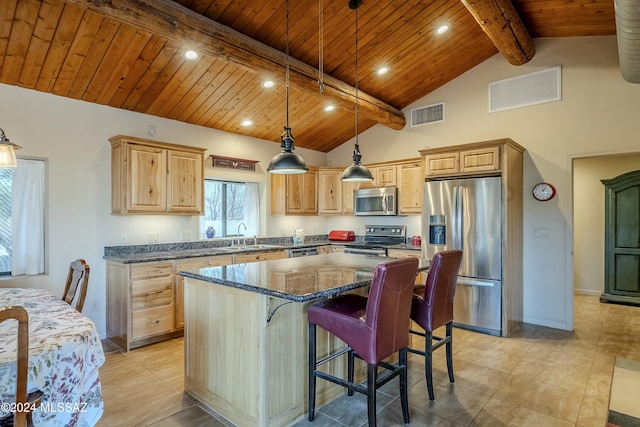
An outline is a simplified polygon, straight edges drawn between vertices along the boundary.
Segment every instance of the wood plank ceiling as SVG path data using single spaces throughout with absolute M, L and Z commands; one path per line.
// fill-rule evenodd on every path
M 0 5 L 0 82 L 71 98 L 181 121 L 277 142 L 285 122 L 285 0 L 211 0 L 1 0 Z M 478 17 L 492 7 L 510 7 L 521 21 L 523 37 L 563 37 L 612 35 L 616 32 L 613 0 L 438 0 L 400 0 L 378 1 L 366 0 L 358 10 L 359 132 L 379 122 L 396 130 L 404 127 L 402 109 L 499 52 L 509 55 L 491 35 L 491 25 L 500 32 L 508 15 Z M 289 41 L 291 73 L 289 113 L 296 146 L 327 152 L 354 137 L 355 33 L 355 12 L 348 7 L 348 0 L 291 0 L 289 7 Z M 324 92 L 320 91 L 317 72 L 320 56 L 320 40 L 323 48 Z M 200 50 L 201 56 L 193 62 L 182 57 L 186 49 Z M 449 23 L 452 29 L 440 37 L 433 32 L 441 23 Z M 384 64 L 391 69 L 385 76 L 377 76 L 375 70 Z M 266 78 L 277 82 L 270 90 L 260 85 Z M 330 103 L 338 108 L 328 113 L 322 109 Z M 250 118 L 255 124 L 245 128 L 240 123 Z M 320 16 L 324 30 L 319 38 Z

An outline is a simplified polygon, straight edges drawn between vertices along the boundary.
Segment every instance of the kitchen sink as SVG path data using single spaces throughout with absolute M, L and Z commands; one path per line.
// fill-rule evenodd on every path
M 224 249 L 241 251 L 244 250 L 269 249 L 272 248 L 281 248 L 282 246 L 277 245 L 259 244 L 256 244 L 252 245 L 235 245 L 228 247 L 224 247 L 226 248 Z

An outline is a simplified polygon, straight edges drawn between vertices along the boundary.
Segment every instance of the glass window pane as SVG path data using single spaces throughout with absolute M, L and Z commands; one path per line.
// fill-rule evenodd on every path
M 238 183 L 226 183 L 226 208 L 227 230 L 230 235 L 237 235 L 238 233 L 239 226 L 244 220 L 244 209 L 243 205 L 244 199 L 244 193 L 245 185 Z M 244 229 L 240 229 L 240 234 L 244 235 Z

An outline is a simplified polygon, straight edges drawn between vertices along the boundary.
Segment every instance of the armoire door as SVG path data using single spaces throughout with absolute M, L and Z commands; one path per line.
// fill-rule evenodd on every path
M 640 171 L 626 173 L 612 179 L 602 180 L 605 187 L 605 278 L 604 291 L 600 301 L 640 305 Z

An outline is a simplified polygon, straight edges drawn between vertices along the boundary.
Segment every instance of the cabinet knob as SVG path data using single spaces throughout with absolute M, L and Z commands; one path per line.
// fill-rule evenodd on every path
M 160 323 L 160 320 L 151 320 L 146 323 L 150 324 L 156 324 Z
M 147 292 L 147 296 L 151 296 L 155 295 L 160 294 L 164 291 L 162 290 L 152 290 L 154 291 L 149 291 Z

